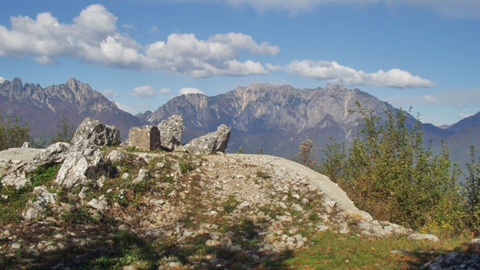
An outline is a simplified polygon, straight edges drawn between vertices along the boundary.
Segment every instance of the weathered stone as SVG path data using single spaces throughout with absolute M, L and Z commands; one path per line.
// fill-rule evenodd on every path
M 126 156 L 126 154 L 122 152 L 117 150 L 114 150 L 109 153 L 107 158 L 112 162 L 119 162 L 125 158 Z
M 409 240 L 420 241 L 424 241 L 439 242 L 439 238 L 436 236 L 431 234 L 427 234 L 413 233 L 406 238 Z
M 107 203 L 106 198 L 105 200 L 105 195 L 103 195 L 98 198 L 99 199 L 94 198 L 90 200 L 87 204 L 89 206 L 97 210 L 101 211 L 105 210 L 108 204 Z
M 57 164 L 61 163 L 66 159 L 68 150 L 72 147 L 69 143 L 62 142 L 58 142 L 49 146 L 42 152 L 36 155 L 33 159 L 31 163 L 36 167 L 42 166 L 50 164 Z
M 471 254 L 460 252 L 450 252 L 442 255 L 427 263 L 420 268 L 422 270 L 476 270 L 480 269 L 480 254 Z
M 140 150 L 149 151 L 155 150 L 160 148 L 160 133 L 157 127 L 151 125 L 147 125 L 142 127 L 134 127 L 130 128 L 128 136 L 127 146 L 136 148 Z
M 38 217 L 45 212 L 47 206 L 56 204 L 56 194 L 51 193 L 47 190 L 45 186 L 34 187 L 34 194 L 36 194 L 35 198 L 27 204 L 27 210 L 21 214 L 26 220 L 30 220 L 34 219 Z
M 21 147 L 21 148 L 25 148 L 23 149 L 28 148 L 26 149 L 30 148 L 30 143 L 28 142 L 24 142 Z
M 56 177 L 55 182 L 60 185 L 70 188 L 79 184 L 86 184 L 87 182 L 96 181 L 100 176 L 104 176 L 108 174 L 108 164 L 104 161 L 102 153 L 98 146 L 90 144 L 88 141 L 82 141 L 71 147 L 67 153 L 67 157 L 63 163 Z
M 118 129 L 113 126 L 108 126 L 101 123 L 97 120 L 94 120 L 90 118 L 86 118 L 79 126 L 76 131 L 72 139 L 72 144 L 75 144 L 85 140 L 92 144 L 100 146 L 106 146 L 119 145 L 121 141 L 120 132 Z
M 149 177 L 149 175 L 150 171 L 147 169 L 140 169 L 138 175 L 135 179 L 133 179 L 132 183 L 136 184 L 145 180 Z
M 161 147 L 169 151 L 173 151 L 175 147 L 180 145 L 182 137 L 183 129 L 183 120 L 182 116 L 178 115 L 174 115 L 169 118 L 159 123 L 158 128 L 160 132 L 161 142 Z
M 217 129 L 217 131 L 208 134 L 194 139 L 188 143 L 184 146 L 187 152 L 194 154 L 210 154 L 218 152 L 224 152 L 228 144 L 230 136 L 230 130 L 227 126 L 222 124 Z

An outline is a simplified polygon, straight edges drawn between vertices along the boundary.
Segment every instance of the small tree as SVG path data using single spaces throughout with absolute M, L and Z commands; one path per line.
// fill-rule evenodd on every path
M 330 143 L 326 146 L 327 148 L 323 151 L 324 157 L 320 165 L 320 169 L 321 173 L 329 176 L 332 181 L 336 182 L 341 179 L 344 174 L 345 165 L 344 163 L 346 158 L 345 145 L 337 143 L 334 138 L 330 137 Z
M 303 141 L 302 142 L 300 146 L 300 151 L 296 156 L 296 161 L 301 164 L 310 168 L 315 169 L 318 167 L 317 158 L 314 154 L 315 150 L 316 150 L 316 146 L 313 145 L 313 141 L 311 139 L 307 139 Z
M 70 142 L 73 137 L 75 131 L 73 125 L 64 117 L 66 116 L 62 116 L 61 120 L 57 122 L 57 131 L 55 136 L 51 139 L 51 143 L 62 142 Z
M 480 161 L 477 161 L 475 147 L 471 145 L 470 149 L 471 155 L 471 161 L 467 165 L 467 175 L 465 175 L 465 181 L 463 185 L 463 194 L 465 198 L 465 203 L 464 207 L 468 217 L 469 217 L 468 222 L 470 226 L 474 231 L 478 231 L 480 228 Z
M 322 167 L 326 174 L 337 180 L 359 207 L 369 212 L 377 218 L 384 219 L 407 225 L 416 229 L 444 228 L 452 230 L 458 228 L 460 199 L 456 182 L 458 178 L 456 167 L 451 164 L 446 146 L 441 155 L 435 156 L 429 148 L 425 149 L 423 145 L 423 139 L 418 120 L 414 126 L 407 126 L 408 115 L 404 110 L 386 111 L 386 119 L 383 120 L 372 112 L 359 107 L 359 112 L 362 116 L 359 133 L 353 140 L 347 154 L 343 154 L 340 146 L 335 143 L 327 147 L 324 161 Z M 338 168 L 332 166 L 344 166 Z
M 25 123 L 23 124 L 19 123 L 19 117 L 13 117 L 8 114 L 4 116 L 0 113 L 0 150 L 4 150 L 13 147 L 20 147 L 24 142 L 29 140 L 30 127 Z
M 243 148 L 244 147 L 240 146 L 237 151 L 238 154 L 244 154 Z

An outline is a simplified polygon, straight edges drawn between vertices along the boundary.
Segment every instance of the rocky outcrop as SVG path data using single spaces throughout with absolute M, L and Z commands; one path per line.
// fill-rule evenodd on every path
M 180 145 L 182 140 L 183 124 L 183 117 L 179 115 L 174 115 L 163 121 L 158 124 L 158 128 L 160 132 L 161 143 L 161 147 L 169 151 L 173 151 L 176 146 Z
M 71 141 L 73 145 L 85 140 L 92 144 L 100 146 L 110 146 L 119 145 L 121 141 L 120 132 L 118 129 L 113 126 L 108 126 L 100 123 L 100 121 L 89 118 L 86 118 L 79 126 L 76 131 Z
M 480 269 L 480 254 L 471 254 L 460 252 L 450 252 L 440 256 L 422 266 L 419 270 L 476 270 Z
M 33 168 L 30 169 L 31 172 L 36 167 L 43 166 L 51 164 L 58 164 L 63 162 L 67 158 L 67 153 L 71 146 L 69 143 L 62 142 L 58 142 L 49 146 L 42 152 L 35 156 L 32 161 Z
M 222 124 L 217 129 L 217 131 L 208 134 L 194 139 L 185 145 L 184 147 L 187 152 L 193 154 L 210 154 L 218 152 L 224 152 L 227 147 L 230 136 L 230 130 L 227 126 Z
M 45 186 L 38 186 L 40 187 L 35 187 L 33 192 L 35 196 L 33 200 L 30 201 L 27 205 L 27 209 L 21 214 L 25 220 L 32 220 L 37 218 L 45 212 L 47 207 L 50 207 L 56 203 L 56 197 L 57 195 L 48 191 Z
M 72 146 L 66 154 L 67 156 L 60 169 L 55 180 L 56 184 L 69 188 L 79 185 L 84 185 L 90 182 L 95 181 L 102 176 L 108 175 L 108 165 L 105 161 L 99 146 L 91 144 L 89 141 L 81 141 Z

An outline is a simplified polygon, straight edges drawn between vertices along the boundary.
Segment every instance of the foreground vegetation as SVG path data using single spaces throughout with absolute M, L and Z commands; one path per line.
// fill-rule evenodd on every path
M 429 147 L 425 148 L 419 121 L 413 121 L 405 111 L 387 112 L 387 116 L 384 120 L 359 106 L 357 113 L 361 114 L 360 130 L 349 146 L 332 140 L 324 152 L 325 158 L 319 163 L 314 155 L 315 147 L 311 140 L 305 140 L 301 145 L 297 160 L 301 163 L 327 175 L 341 186 L 358 207 L 370 213 L 377 219 L 391 221 L 423 232 L 448 235 L 471 234 L 475 235 L 479 232 L 480 218 L 480 166 L 474 146 L 471 147 L 471 161 L 467 164 L 468 172 L 461 172 L 458 165 L 450 160 L 448 149 L 444 146 L 441 154 L 435 155 Z

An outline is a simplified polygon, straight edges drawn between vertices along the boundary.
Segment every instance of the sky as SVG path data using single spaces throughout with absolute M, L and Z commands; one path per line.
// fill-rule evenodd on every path
M 0 12 L 0 81 L 21 77 L 23 82 L 37 83 L 44 87 L 64 83 L 72 76 L 102 93 L 124 110 L 135 113 L 156 109 L 175 96 L 191 93 L 203 93 L 211 97 L 253 83 L 289 84 L 297 88 L 311 88 L 324 87 L 328 83 L 341 84 L 351 89 L 358 88 L 398 108 L 408 109 L 412 106 L 412 114 L 419 114 L 422 121 L 439 125 L 451 124 L 480 111 L 480 1 L 476 0 L 134 0 L 87 1 L 68 0 L 3 0 Z

